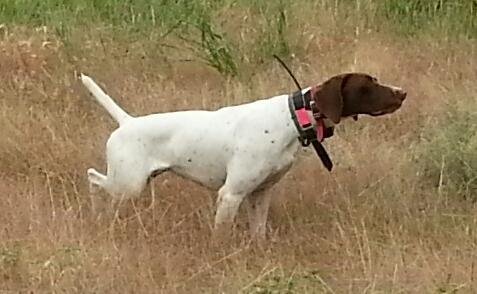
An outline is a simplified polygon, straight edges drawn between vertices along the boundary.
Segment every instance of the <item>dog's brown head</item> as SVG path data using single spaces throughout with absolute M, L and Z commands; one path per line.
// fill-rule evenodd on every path
M 402 105 L 407 93 L 399 88 L 378 83 L 376 78 L 366 74 L 360 73 L 348 73 L 335 76 L 320 85 L 316 87 L 312 88 L 312 96 L 318 108 L 324 115 L 335 123 L 339 123 L 340 119 L 343 117 L 357 116 L 359 114 L 366 114 L 374 116 L 382 115 L 394 112 Z

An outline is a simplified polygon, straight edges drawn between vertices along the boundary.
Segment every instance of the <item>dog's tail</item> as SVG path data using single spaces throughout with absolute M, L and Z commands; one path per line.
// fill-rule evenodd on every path
M 113 99 L 109 96 L 89 77 L 81 73 L 81 80 L 84 85 L 91 93 L 95 98 L 108 112 L 120 125 L 132 117 L 116 104 Z

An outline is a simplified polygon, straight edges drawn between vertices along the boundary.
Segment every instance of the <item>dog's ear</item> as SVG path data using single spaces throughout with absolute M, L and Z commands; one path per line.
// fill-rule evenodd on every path
M 339 123 L 341 118 L 344 104 L 343 99 L 342 91 L 344 83 L 347 79 L 347 74 L 335 76 L 325 82 L 317 88 L 314 99 L 319 111 L 323 113 L 326 117 L 333 121 L 335 124 Z

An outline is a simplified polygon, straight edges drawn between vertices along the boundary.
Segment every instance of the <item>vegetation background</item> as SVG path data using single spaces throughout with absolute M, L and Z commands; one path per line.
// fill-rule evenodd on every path
M 468 293 L 477 293 L 477 258 L 477 1 L 473 0 L 315 0 L 214 0 L 102 0 L 1 0 L 0 11 L 0 292 L 10 293 L 116 293 Z M 281 67 L 271 57 L 274 53 L 286 59 L 303 85 L 317 84 L 333 75 L 347 71 L 365 71 L 385 82 L 402 86 L 410 93 L 401 111 L 385 117 L 344 122 L 326 144 L 337 166 L 330 175 L 311 152 L 303 152 L 292 171 L 270 192 L 274 194 L 266 244 L 252 244 L 246 233 L 246 219 L 241 214 L 234 239 L 221 247 L 210 240 L 216 194 L 169 174 L 155 179 L 156 202 L 152 205 L 148 190 L 140 202 L 127 204 L 128 214 L 113 222 L 98 222 L 91 217 L 85 172 L 88 167 L 105 168 L 104 143 L 116 125 L 79 84 L 76 76 L 79 71 L 92 75 L 129 113 L 136 114 L 198 108 L 212 109 L 293 91 L 295 87 Z

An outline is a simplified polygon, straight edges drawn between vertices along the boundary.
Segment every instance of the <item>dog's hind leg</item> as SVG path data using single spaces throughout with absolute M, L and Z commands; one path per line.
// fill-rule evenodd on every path
M 151 172 L 151 174 L 147 179 L 147 184 L 149 187 L 150 192 L 151 196 L 151 202 L 148 207 L 147 210 L 153 209 L 156 202 L 156 190 L 155 192 L 154 186 L 153 179 L 159 175 L 165 172 L 169 169 L 169 165 L 167 164 L 158 164 L 155 169 Z
M 104 175 L 98 172 L 95 169 L 91 168 L 87 170 L 88 179 L 89 183 L 89 190 L 92 208 L 93 214 L 96 214 L 98 211 L 98 186 L 104 189 L 106 185 L 107 181 L 107 177 Z
M 108 175 L 104 175 L 91 168 L 87 171 L 89 183 L 90 183 L 92 208 L 94 214 L 100 214 L 105 209 L 116 214 L 122 202 L 139 196 L 146 185 L 148 177 L 148 173 L 134 173 L 130 171 L 135 169 L 133 165 L 131 169 L 114 169 L 114 167 L 108 166 Z M 109 208 L 105 207 L 105 203 L 97 194 L 98 187 L 100 187 L 106 191 L 112 198 L 109 202 L 110 204 Z M 101 203 L 101 209 L 99 206 Z

